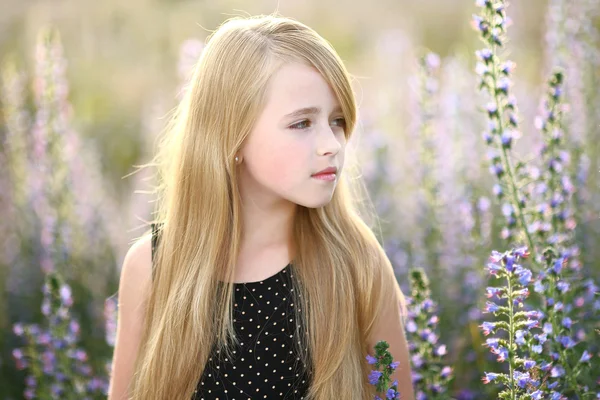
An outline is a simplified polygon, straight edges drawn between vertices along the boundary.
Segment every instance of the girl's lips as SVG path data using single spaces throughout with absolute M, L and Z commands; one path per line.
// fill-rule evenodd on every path
M 329 167 L 327 168 L 312 175 L 312 176 L 323 175 L 332 174 L 336 174 L 338 169 L 336 168 L 338 167 Z
M 336 178 L 336 174 L 334 173 L 331 173 L 327 174 L 321 174 L 313 175 L 312 177 L 319 180 L 330 181 L 334 181 Z

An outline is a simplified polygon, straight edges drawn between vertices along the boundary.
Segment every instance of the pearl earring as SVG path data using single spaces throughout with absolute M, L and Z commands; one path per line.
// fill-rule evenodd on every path
M 239 157 L 237 155 L 235 158 L 236 163 L 240 162 L 239 161 Z

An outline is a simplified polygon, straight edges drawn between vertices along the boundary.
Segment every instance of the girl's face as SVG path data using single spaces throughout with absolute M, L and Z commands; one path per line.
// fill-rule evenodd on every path
M 318 71 L 312 67 L 298 63 L 289 63 L 282 66 L 271 79 L 267 97 L 267 104 L 259 116 L 241 152 L 243 160 L 241 167 L 241 194 L 265 205 L 287 201 L 311 208 L 321 207 L 327 204 L 331 199 L 343 168 L 346 142 L 344 130 L 345 121 L 334 93 Z M 337 173 L 334 181 L 321 180 L 311 176 L 329 167 L 337 167 Z

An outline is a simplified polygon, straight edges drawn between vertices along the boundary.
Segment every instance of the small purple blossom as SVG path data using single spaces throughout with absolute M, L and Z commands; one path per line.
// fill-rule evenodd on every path
M 582 355 L 579 361 L 581 363 L 586 362 L 590 360 L 592 356 L 591 355 L 587 350 L 585 350 Z
M 490 302 L 486 302 L 485 312 L 490 313 L 494 313 L 494 312 L 498 311 L 499 307 L 496 303 Z
M 482 329 L 485 336 L 487 336 L 494 331 L 495 327 L 496 327 L 496 323 L 492 322 L 483 322 L 483 324 L 479 326 L 482 328 Z
M 488 384 L 493 381 L 497 379 L 500 375 L 501 374 L 494 373 L 490 373 L 486 372 L 485 375 L 482 380 L 484 384 Z
M 369 364 L 375 364 L 378 360 L 374 357 L 370 355 L 367 355 L 366 358 Z
M 525 336 L 527 333 L 527 331 L 519 330 L 518 329 L 515 333 L 515 343 L 518 345 L 524 345 L 525 343 Z
M 487 287 L 486 290 L 487 294 L 485 295 L 489 298 L 496 296 L 498 296 L 499 297 L 502 293 L 504 289 L 503 288 L 493 287 Z
M 551 367 L 550 375 L 552 378 L 556 378 L 564 376 L 565 372 L 564 368 L 559 365 L 558 365 Z
M 476 51 L 476 54 L 479 59 L 486 63 L 490 61 L 492 59 L 493 55 L 492 51 L 490 49 L 486 48 L 481 50 Z
M 378 383 L 380 376 L 381 378 L 382 373 L 381 371 L 373 370 L 372 370 L 369 375 L 369 383 L 373 385 L 375 385 Z

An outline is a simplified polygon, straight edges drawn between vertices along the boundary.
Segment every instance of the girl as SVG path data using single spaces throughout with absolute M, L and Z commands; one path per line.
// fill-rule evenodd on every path
M 386 340 L 399 366 L 394 373 L 403 399 L 414 399 L 403 322 L 406 306 L 391 265 L 377 239 L 361 217 L 357 195 L 352 196 L 352 179 L 343 174 L 346 144 L 357 122 L 357 107 L 348 72 L 330 44 L 310 28 L 298 21 L 274 15 L 230 19 L 212 34 L 194 70 L 191 83 L 172 118 L 155 159 L 160 175 L 157 217 L 151 233 L 136 241 L 125 257 L 120 280 L 118 329 L 109 399 L 153 399 L 373 399 L 374 387 L 367 382 L 371 367 L 365 359 L 379 340 Z

